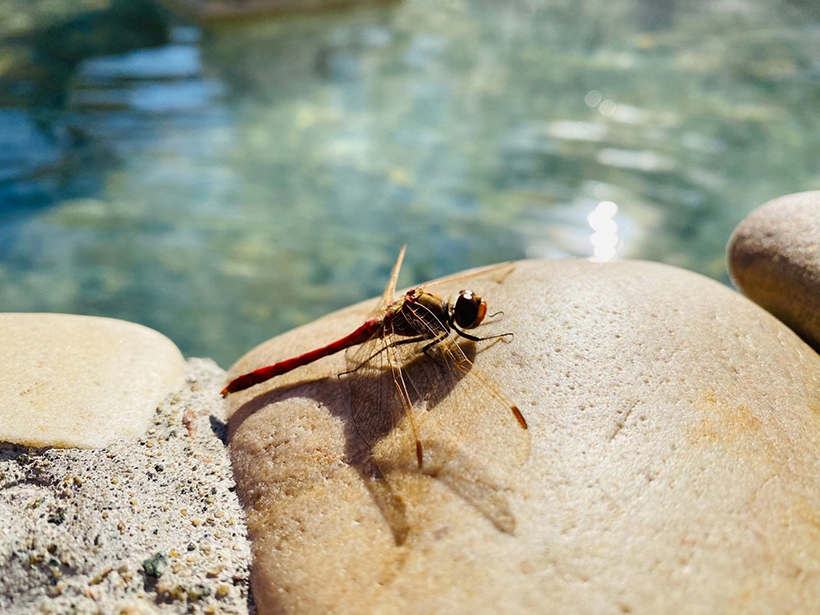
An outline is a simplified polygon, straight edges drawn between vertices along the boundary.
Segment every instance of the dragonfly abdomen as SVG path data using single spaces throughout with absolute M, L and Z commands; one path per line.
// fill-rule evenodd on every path
M 383 328 L 383 319 L 375 318 L 366 322 L 350 334 L 331 343 L 298 356 L 253 371 L 238 377 L 231 381 L 221 392 L 222 398 L 233 392 L 244 390 L 262 382 L 341 351 L 350 347 L 361 344 L 369 340 L 376 333 Z

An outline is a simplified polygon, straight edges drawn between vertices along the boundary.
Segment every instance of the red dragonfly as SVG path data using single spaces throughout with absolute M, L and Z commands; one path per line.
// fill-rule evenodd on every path
M 410 289 L 400 299 L 394 299 L 394 293 L 406 246 L 402 246 L 376 313 L 351 333 L 324 346 L 242 375 L 230 381 L 221 392 L 223 397 L 248 388 L 343 350 L 347 350 L 348 377 L 352 394 L 352 414 L 357 431 L 370 448 L 373 460 L 383 474 L 395 470 L 409 471 L 411 464 L 425 473 L 444 479 L 454 490 L 484 513 L 502 531 L 512 532 L 514 520 L 503 497 L 482 469 L 482 449 L 502 450 L 499 455 L 522 459 L 528 452 L 527 422 L 518 407 L 505 396 L 490 378 L 482 374 L 467 356 L 463 344 L 510 339 L 511 333 L 478 337 L 467 332 L 481 326 L 487 316 L 487 303 L 481 296 L 467 289 L 459 291 L 454 301 L 447 301 L 420 287 Z

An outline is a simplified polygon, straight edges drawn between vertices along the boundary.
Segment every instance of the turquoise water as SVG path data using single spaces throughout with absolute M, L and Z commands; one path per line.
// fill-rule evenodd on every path
M 401 243 L 409 244 L 402 284 L 410 284 L 465 268 L 509 259 L 579 257 L 652 259 L 691 269 L 726 282 L 724 247 L 733 228 L 754 207 L 776 196 L 819 187 L 820 175 L 820 14 L 810 3 L 745 1 L 703 2 L 406 1 L 372 9 L 260 19 L 198 29 L 157 15 L 104 19 L 87 11 L 106 3 L 26 3 L 3 0 L 0 4 L 2 92 L 0 122 L 0 311 L 52 311 L 97 314 L 141 322 L 170 336 L 188 356 L 211 356 L 225 367 L 256 343 L 347 304 L 379 294 Z

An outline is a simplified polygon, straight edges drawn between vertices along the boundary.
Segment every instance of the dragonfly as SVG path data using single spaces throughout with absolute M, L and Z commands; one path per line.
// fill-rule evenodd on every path
M 511 533 L 515 522 L 495 480 L 484 469 L 483 457 L 493 449 L 519 459 L 526 456 L 528 449 L 527 422 L 520 410 L 491 378 L 476 368 L 471 358 L 478 342 L 510 341 L 511 333 L 480 336 L 469 333 L 502 313 L 488 315 L 488 304 L 483 297 L 469 289 L 461 289 L 451 302 L 431 292 L 432 285 L 412 288 L 396 299 L 395 290 L 406 248 L 402 246 L 375 314 L 349 334 L 320 347 L 233 378 L 221 392 L 223 398 L 344 350 L 348 370 L 340 374 L 350 381 L 352 417 L 358 434 L 370 449 L 371 457 L 382 475 L 415 469 L 443 479 L 466 500 L 483 512 L 500 530 Z

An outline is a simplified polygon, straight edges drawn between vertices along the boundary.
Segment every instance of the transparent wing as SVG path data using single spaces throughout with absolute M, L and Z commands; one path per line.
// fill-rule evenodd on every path
M 444 286 L 452 286 L 457 282 L 464 280 L 473 280 L 480 277 L 487 283 L 494 284 L 503 284 L 506 279 L 517 267 L 517 262 L 506 262 L 452 275 L 443 277 L 436 280 L 425 283 L 423 287 L 427 291 L 433 291 L 438 288 Z
M 527 457 L 529 452 L 529 433 L 518 421 L 513 411 L 514 405 L 489 378 L 472 364 L 477 348 L 473 342 L 456 342 L 451 335 L 431 345 L 431 340 L 441 338 L 448 328 L 426 312 L 418 321 L 428 327 L 423 339 L 416 341 L 396 335 L 387 323 L 382 333 L 347 355 L 353 416 L 358 432 L 370 448 L 373 460 L 386 480 L 397 474 L 423 473 L 441 480 L 466 501 L 479 510 L 501 531 L 512 532 L 515 522 L 503 491 L 503 476 Z M 418 304 L 414 309 L 427 310 Z
M 405 340 L 393 333 L 388 321 L 384 330 L 357 348 L 347 350 L 348 379 L 351 395 L 351 411 L 357 431 L 370 448 L 374 460 L 383 473 L 395 468 L 417 466 L 417 448 L 420 441 L 415 427 L 413 406 L 419 401 L 411 384 L 403 377 L 402 366 L 407 354 L 414 354 L 408 347 L 413 345 L 419 353 L 421 347 L 416 344 L 396 344 Z
M 515 466 L 525 461 L 529 454 L 530 443 L 529 434 L 517 407 L 503 392 L 496 382 L 473 363 L 481 353 L 498 343 L 504 344 L 501 338 L 475 343 L 460 337 L 453 331 L 449 336 L 422 352 L 418 347 L 406 347 L 401 365 L 407 365 L 412 369 L 405 369 L 405 380 L 411 381 L 411 387 L 424 402 L 427 422 L 436 424 L 425 427 L 425 432 L 446 433 L 451 441 L 460 443 L 460 456 L 475 456 L 477 462 L 490 459 L 495 466 Z M 429 336 L 441 331 L 431 328 Z M 431 322 L 428 315 L 422 322 Z M 421 305 L 415 309 L 424 310 Z
M 406 243 L 401 248 L 396 261 L 391 272 L 390 278 L 381 297 L 381 306 L 385 308 L 394 302 L 394 294 L 398 278 L 406 250 Z

